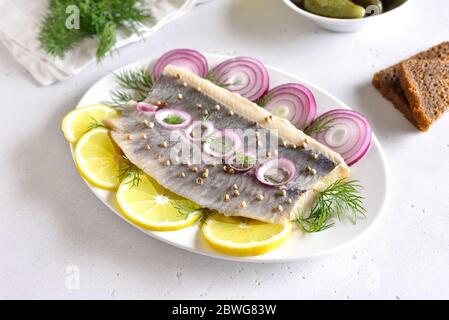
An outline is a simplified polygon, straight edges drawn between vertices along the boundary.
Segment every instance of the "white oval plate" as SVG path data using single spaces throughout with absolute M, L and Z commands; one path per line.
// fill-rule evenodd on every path
M 160 232 L 145 230 L 129 221 L 127 221 L 143 232 L 155 238 L 180 248 L 207 256 L 229 260 L 249 262 L 286 262 L 326 254 L 336 250 L 356 239 L 367 231 L 380 216 L 387 197 L 387 169 L 384 155 L 378 139 L 373 135 L 373 142 L 370 150 L 360 162 L 351 167 L 351 178 L 360 180 L 364 187 L 363 194 L 367 211 L 366 218 L 358 220 L 356 226 L 346 221 L 341 222 L 337 221 L 334 227 L 322 232 L 313 234 L 304 234 L 296 225 L 289 238 L 282 247 L 265 255 L 252 257 L 234 257 L 221 254 L 215 251 L 209 246 L 201 235 L 199 223 L 191 227 L 179 231 L 167 232 Z M 344 108 L 349 109 L 345 104 L 328 93 L 296 76 L 272 67 L 267 66 L 270 76 L 270 87 L 289 82 L 294 82 L 306 85 L 314 94 L 317 102 L 319 114 L 335 108 Z M 118 88 L 111 73 L 99 81 L 89 89 L 79 102 L 78 107 L 94 104 L 103 101 L 109 101 L 111 91 Z M 115 193 L 99 189 L 87 183 L 89 187 L 100 200 L 114 212 L 123 218 L 117 206 L 115 199 Z M 154 60 L 143 60 L 116 70 L 115 72 L 150 65 Z M 207 58 L 211 67 L 231 57 L 207 54 Z

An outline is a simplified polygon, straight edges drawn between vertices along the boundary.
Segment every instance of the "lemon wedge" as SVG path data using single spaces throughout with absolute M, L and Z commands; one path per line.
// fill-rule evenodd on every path
M 252 256 L 264 254 L 281 246 L 289 236 L 292 226 L 290 222 L 283 224 L 270 224 L 251 219 L 236 217 L 227 217 L 221 214 L 213 213 L 207 218 L 202 227 L 202 233 L 210 245 L 216 250 L 225 254 L 236 256 Z
M 190 226 L 196 223 L 201 216 L 201 211 L 199 206 L 193 202 L 177 195 L 165 189 L 161 186 L 153 179 L 142 173 L 140 182 L 136 185 L 131 183 L 131 178 L 124 179 L 119 188 L 117 194 L 117 199 L 118 205 L 125 218 L 142 227 L 142 228 L 159 231 L 172 231 L 182 229 Z
M 100 188 L 110 190 L 116 190 L 120 183 L 119 173 L 121 164 L 123 159 L 117 147 L 112 140 L 107 129 L 99 128 L 90 131 L 81 137 L 75 148 L 75 161 L 78 169 L 83 177 L 92 184 Z
M 64 135 L 69 142 L 75 143 L 93 126 L 100 124 L 102 120 L 106 119 L 110 119 L 117 118 L 120 112 L 108 106 L 100 104 L 96 104 L 89 106 L 78 108 L 68 113 L 64 118 L 62 122 L 62 128 Z

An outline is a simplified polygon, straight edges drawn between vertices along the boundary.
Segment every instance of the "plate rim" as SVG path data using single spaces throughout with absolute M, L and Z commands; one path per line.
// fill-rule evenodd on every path
M 204 251 L 189 247 L 169 240 L 159 236 L 158 231 L 148 230 L 141 227 L 128 220 L 120 213 L 118 208 L 114 208 L 111 203 L 106 202 L 100 195 L 96 187 L 92 185 L 81 175 L 79 175 L 84 182 L 99 200 L 115 214 L 135 228 L 147 235 L 157 240 L 174 247 L 180 249 L 196 254 L 226 261 L 250 263 L 281 263 L 292 262 L 316 258 L 329 255 L 335 253 L 348 247 L 360 240 L 372 231 L 375 226 L 379 223 L 385 211 L 385 206 L 389 199 L 390 178 L 388 163 L 382 145 L 373 131 L 372 135 L 373 145 L 377 146 L 381 161 L 385 169 L 385 184 L 383 200 L 378 213 L 372 221 L 363 231 L 347 241 L 332 248 L 303 256 L 297 257 L 277 258 L 263 259 L 264 255 L 243 257 L 227 255 L 212 251 Z M 76 109 L 85 105 L 82 101 L 86 99 L 99 83 L 106 80 L 114 74 L 122 70 L 144 65 L 151 65 L 157 59 L 147 58 L 133 62 L 115 69 L 103 76 L 92 84 L 79 100 L 75 108 Z M 329 92 L 306 80 L 290 72 L 264 63 L 267 69 L 285 75 L 302 83 L 324 94 L 348 110 L 352 110 L 349 106 Z M 204 53 L 204 56 L 223 60 L 233 58 L 232 56 L 209 53 Z M 73 162 L 75 163 L 74 152 L 75 146 L 69 143 L 71 153 Z

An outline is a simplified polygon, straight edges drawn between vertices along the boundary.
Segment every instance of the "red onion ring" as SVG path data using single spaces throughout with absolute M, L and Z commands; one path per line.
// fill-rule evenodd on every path
M 184 111 L 173 109 L 164 109 L 157 111 L 155 115 L 155 118 L 158 123 L 165 128 L 172 129 L 181 129 L 187 127 L 192 121 L 192 116 L 188 113 Z M 184 122 L 183 122 L 179 124 L 170 124 L 164 121 L 169 115 L 176 116 L 178 116 L 184 119 Z
M 217 84 L 224 85 L 229 91 L 237 93 L 246 98 L 252 101 L 255 101 L 265 94 L 269 87 L 269 75 L 267 70 L 263 64 L 258 60 L 247 57 L 239 57 L 224 61 L 214 68 L 212 72 L 212 77 Z
M 257 179 L 264 185 L 273 186 L 281 186 L 287 184 L 295 176 L 296 172 L 296 167 L 294 163 L 290 160 L 286 158 L 276 158 L 268 161 L 263 164 L 257 169 L 256 174 Z M 265 177 L 265 173 L 271 168 L 280 168 L 286 171 L 289 175 L 288 179 L 280 183 L 276 183 L 268 181 Z
M 158 107 L 154 105 L 147 103 L 143 102 L 139 102 L 136 107 L 139 111 L 148 113 L 152 113 L 157 111 L 158 109 Z
M 208 63 L 206 58 L 202 54 L 197 51 L 189 49 L 176 49 L 168 52 L 161 56 L 156 63 L 153 70 L 153 77 L 154 81 L 158 80 L 164 69 L 167 65 L 171 65 L 185 69 L 201 77 L 206 77 L 208 73 Z
M 233 156 L 236 150 L 240 149 L 242 142 L 240 136 L 233 131 L 229 129 L 225 129 L 220 131 L 216 131 L 210 136 L 206 140 L 203 147 L 204 151 L 209 155 L 215 158 L 222 159 L 227 159 Z M 225 152 L 228 145 L 226 143 L 226 139 L 230 139 L 232 141 L 233 145 L 229 151 Z M 220 142 L 221 150 L 218 151 L 213 149 L 214 142 L 218 144 Z
M 267 102 L 263 107 L 265 108 L 273 114 L 289 120 L 292 124 L 298 128 L 303 129 L 307 127 L 316 117 L 317 108 L 316 101 L 312 92 L 306 87 L 302 85 L 293 83 L 288 83 L 275 87 L 262 97 L 262 101 L 266 96 Z M 286 107 L 287 114 L 284 115 L 278 111 L 281 107 Z
M 341 109 L 335 109 L 337 110 L 332 110 L 320 116 L 321 117 L 328 117 L 332 119 L 332 127 L 326 131 L 313 136 L 316 140 L 330 148 L 341 155 L 349 166 L 353 165 L 361 159 L 368 151 L 372 140 L 372 129 L 367 119 L 359 113 L 351 110 Z

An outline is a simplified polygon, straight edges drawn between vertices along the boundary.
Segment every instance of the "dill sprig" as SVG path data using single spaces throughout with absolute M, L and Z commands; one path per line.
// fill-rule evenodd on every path
M 125 70 L 115 75 L 116 82 L 124 89 L 133 90 L 135 94 L 140 95 L 140 98 L 143 99 L 145 98 L 152 87 L 153 83 L 152 75 L 148 68 L 144 67 L 136 70 Z
M 261 107 L 264 107 L 271 101 L 272 97 L 270 94 L 266 94 L 260 98 L 256 101 L 256 104 Z
M 125 90 L 119 89 L 121 90 L 115 90 L 111 92 L 111 97 L 112 101 L 108 101 L 104 102 L 104 103 L 113 107 L 117 107 L 118 108 L 122 106 L 128 102 L 133 99 L 133 98 L 132 94 Z
M 91 121 L 88 126 L 86 132 L 86 133 L 92 130 L 99 128 L 106 128 L 105 125 L 93 117 L 91 115 Z
M 141 169 L 140 169 L 130 162 L 126 156 L 122 155 L 123 161 L 120 166 L 119 173 L 119 179 L 127 179 L 124 184 L 129 184 L 130 188 L 139 187 L 139 185 L 142 180 L 142 176 L 145 172 Z M 189 200 L 174 200 L 173 203 L 174 208 L 178 211 L 180 215 L 186 219 L 192 214 L 197 213 L 205 214 L 206 208 L 202 208 L 197 205 Z
M 86 35 L 84 30 L 78 29 L 69 29 L 65 26 L 68 16 L 66 12 L 69 5 L 77 4 L 76 2 L 68 0 L 50 0 L 48 10 L 40 30 L 39 39 L 41 45 L 45 51 L 54 56 L 63 58 L 67 52 L 71 50 L 83 40 L 84 40 Z
M 333 123 L 334 119 L 330 116 L 320 116 L 308 126 L 304 129 L 304 133 L 310 136 L 312 135 L 316 135 L 320 133 L 324 132 L 330 129 L 333 125 Z
M 196 205 L 192 202 L 188 200 L 180 200 L 176 201 L 173 201 L 173 207 L 178 211 L 180 215 L 186 219 L 192 214 L 200 212 L 204 214 L 205 208 L 201 208 Z
M 115 107 L 121 106 L 125 104 L 131 100 L 135 100 L 139 102 L 145 99 L 151 89 L 153 85 L 152 75 L 148 67 L 141 67 L 143 68 L 125 70 L 114 75 L 115 81 L 120 87 L 120 89 L 112 91 L 111 95 L 112 103 L 107 103 Z
M 210 81 L 216 85 L 222 88 L 226 88 L 230 86 L 231 84 L 220 82 L 222 81 L 219 81 L 216 75 L 212 69 L 211 71 L 209 71 L 206 77 L 206 79 Z
M 354 225 L 358 217 L 364 216 L 366 211 L 363 205 L 363 198 L 360 194 L 361 184 L 356 180 L 340 179 L 332 184 L 321 193 L 312 207 L 309 215 L 305 216 L 303 212 L 297 212 L 296 214 L 297 222 L 302 229 L 308 233 L 320 232 L 334 226 L 334 222 L 330 221 L 336 216 L 340 221 L 347 217 Z
M 239 151 L 236 151 L 236 155 L 235 159 L 237 160 L 237 164 L 241 164 L 243 167 L 247 167 L 255 165 L 257 163 L 257 159 L 253 156 L 249 155 Z
M 94 38 L 97 42 L 97 47 L 96 56 L 98 61 L 102 60 L 116 44 L 117 40 L 117 30 L 120 28 L 124 29 L 131 33 L 136 33 L 138 24 L 142 23 L 151 18 L 151 13 L 144 5 L 144 0 L 50 0 L 47 12 L 43 20 L 39 36 L 39 40 L 41 45 L 44 50 L 55 57 L 64 58 L 66 54 L 87 38 Z M 68 10 L 69 6 L 75 6 L 79 11 L 79 27 L 69 28 L 66 24 L 71 18 Z
M 126 156 L 122 155 L 123 159 L 122 163 L 119 167 L 119 171 L 118 176 L 120 180 L 126 179 L 125 184 L 129 184 L 131 188 L 138 187 L 142 179 L 143 170 L 132 164 Z

